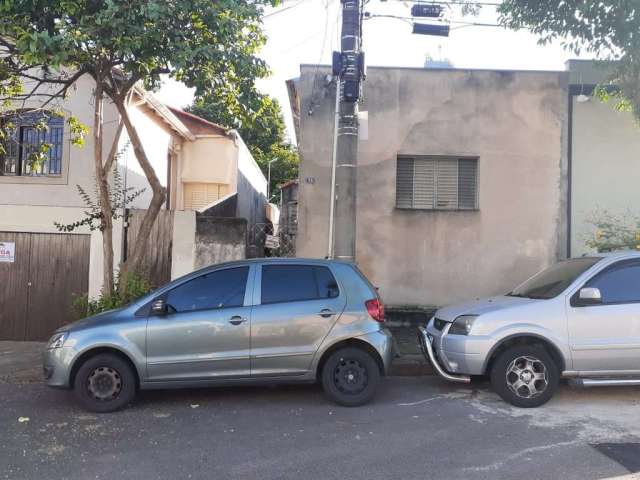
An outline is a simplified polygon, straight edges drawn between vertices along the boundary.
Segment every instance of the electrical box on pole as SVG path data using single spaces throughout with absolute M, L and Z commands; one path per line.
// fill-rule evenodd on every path
M 437 18 L 442 15 L 442 6 L 438 4 L 414 4 L 411 9 L 411 15 L 414 17 L 426 17 Z
M 413 23 L 413 33 L 417 34 L 448 37 L 450 30 L 450 25 L 423 24 L 419 23 Z

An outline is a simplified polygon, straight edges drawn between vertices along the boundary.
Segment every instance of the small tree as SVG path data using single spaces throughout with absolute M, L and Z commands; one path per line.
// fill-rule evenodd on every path
M 113 214 L 109 196 L 108 177 L 113 165 L 121 130 L 126 129 L 136 158 L 151 188 L 152 198 L 130 256 L 120 267 L 120 279 L 139 267 L 153 225 L 165 199 L 166 192 L 156 175 L 128 111 L 129 102 L 134 86 L 139 83 L 151 89 L 158 87 L 163 73 L 194 88 L 200 96 L 212 90 L 227 98 L 230 104 L 254 91 L 254 78 L 266 75 L 267 67 L 255 55 L 265 41 L 260 24 L 263 4 L 277 4 L 279 0 L 222 0 L 214 2 L 207 0 L 103 0 L 81 1 L 39 0 L 4 0 L 0 5 L 0 44 L 10 78 L 24 78 L 36 83 L 32 90 L 13 96 L 13 102 L 36 97 L 43 91 L 43 87 L 54 88 L 55 98 L 64 97 L 72 84 L 83 75 L 90 75 L 95 82 L 93 127 L 95 176 L 97 185 L 104 256 L 104 292 L 109 295 L 114 291 L 113 228 Z M 103 152 L 103 100 L 109 98 L 118 111 L 122 120 L 108 154 Z M 127 281 L 120 281 L 120 288 L 126 289 Z M 51 100 L 42 101 L 43 108 Z
M 585 245 L 600 252 L 620 250 L 636 249 L 640 249 L 640 216 L 631 212 L 620 215 L 613 214 L 606 210 L 597 210 L 588 216 L 587 223 L 593 227 L 593 232 L 585 237 Z
M 560 38 L 564 47 L 578 54 L 582 51 L 593 53 L 599 60 L 608 61 L 607 65 L 614 70 L 609 82 L 618 88 L 613 92 L 599 89 L 600 96 L 606 100 L 615 100 L 617 109 L 631 111 L 640 120 L 640 13 L 637 0 L 603 1 L 598 2 L 578 0 L 504 0 L 498 8 L 501 23 L 509 28 L 515 29 L 528 28 L 534 33 L 540 35 L 540 43 L 545 44 Z

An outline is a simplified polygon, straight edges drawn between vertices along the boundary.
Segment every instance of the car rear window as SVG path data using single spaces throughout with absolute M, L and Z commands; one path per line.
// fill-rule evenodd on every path
M 262 267 L 261 304 L 288 302 L 333 298 L 339 296 L 339 290 L 335 279 L 329 268 L 321 266 L 301 265 L 267 265 Z

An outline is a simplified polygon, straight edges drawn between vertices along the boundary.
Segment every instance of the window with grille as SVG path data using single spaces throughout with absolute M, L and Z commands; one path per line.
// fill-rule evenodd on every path
M 397 160 L 396 195 L 396 207 L 403 209 L 446 210 L 474 210 L 478 208 L 478 158 L 401 156 Z
M 7 135 L 2 145 L 4 150 L 0 152 L 0 175 L 21 176 L 39 176 L 60 175 L 62 171 L 62 163 L 64 119 L 48 112 L 38 111 L 36 112 L 23 112 L 5 116 L 1 120 Z M 42 151 L 44 154 L 40 161 L 34 161 L 34 155 Z M 41 149 L 43 145 L 47 145 L 45 149 Z

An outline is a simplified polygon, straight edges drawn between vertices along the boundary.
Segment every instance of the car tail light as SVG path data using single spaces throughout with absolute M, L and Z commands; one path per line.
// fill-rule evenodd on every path
M 385 318 L 384 306 L 382 302 L 378 299 L 373 299 L 365 302 L 365 305 L 370 316 L 375 320 L 379 322 L 384 322 Z

